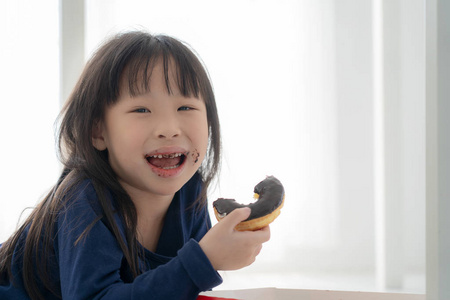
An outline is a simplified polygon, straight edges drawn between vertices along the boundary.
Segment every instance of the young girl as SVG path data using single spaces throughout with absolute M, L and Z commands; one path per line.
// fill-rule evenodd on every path
M 64 169 L 56 185 L 31 214 L 24 223 L 0 248 L 0 299 L 195 299 L 201 291 L 210 290 L 222 282 L 216 270 L 235 270 L 251 264 L 270 235 L 269 228 L 254 232 L 237 232 L 234 227 L 249 216 L 249 209 L 236 210 L 212 228 L 206 204 L 207 187 L 218 171 L 220 152 L 219 124 L 214 95 L 207 73 L 199 60 L 183 43 L 166 36 L 153 36 L 144 32 L 131 32 L 118 35 L 102 46 L 87 64 L 74 90 L 62 111 L 59 132 L 59 150 Z

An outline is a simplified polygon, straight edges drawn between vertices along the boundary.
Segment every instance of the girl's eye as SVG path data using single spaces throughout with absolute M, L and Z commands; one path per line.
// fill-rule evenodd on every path
M 144 108 L 138 108 L 134 110 L 134 112 L 141 113 L 149 113 L 150 111 L 148 109 Z
M 193 108 L 186 106 L 181 106 L 181 107 L 177 109 L 180 111 L 186 111 L 194 109 Z

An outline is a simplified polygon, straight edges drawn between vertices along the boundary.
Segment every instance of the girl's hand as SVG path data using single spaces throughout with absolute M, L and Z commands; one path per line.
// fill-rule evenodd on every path
M 249 217 L 251 211 L 250 208 L 236 209 L 209 230 L 199 243 L 200 246 L 210 261 L 215 270 L 236 270 L 252 264 L 261 250 L 262 244 L 270 239 L 270 230 L 269 226 L 257 231 L 238 231 L 234 229 L 237 224 Z

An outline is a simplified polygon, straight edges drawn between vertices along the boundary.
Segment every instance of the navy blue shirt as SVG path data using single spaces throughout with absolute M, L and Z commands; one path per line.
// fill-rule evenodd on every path
M 174 197 L 167 212 L 156 251 L 152 252 L 144 248 L 145 256 L 144 264 L 146 271 L 134 279 L 130 272 L 122 251 L 115 237 L 103 221 L 96 222 L 87 235 L 80 242 L 74 243 L 85 230 L 99 217 L 100 211 L 96 193 L 90 181 L 86 180 L 78 186 L 74 202 L 61 212 L 56 225 L 54 244 L 55 256 L 52 260 L 51 277 L 64 299 L 195 299 L 200 292 L 209 290 L 221 283 L 222 279 L 214 269 L 198 243 L 211 226 L 207 206 L 200 210 L 192 206 L 201 189 L 200 177 L 196 174 Z M 0 299 L 29 299 L 23 285 L 21 270 L 22 261 L 20 252 L 16 250 L 13 261 L 18 262 L 12 267 L 15 278 L 15 285 L 10 282 L 0 286 Z M 116 213 L 115 218 L 121 232 L 124 233 L 124 224 Z M 51 292 L 45 291 L 45 299 L 57 299 Z M 109 192 L 110 200 L 115 197 Z

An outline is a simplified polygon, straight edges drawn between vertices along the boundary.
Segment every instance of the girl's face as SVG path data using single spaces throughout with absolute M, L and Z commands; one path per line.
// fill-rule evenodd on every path
M 160 197 L 171 198 L 194 174 L 198 169 L 205 156 L 208 144 L 208 126 L 206 109 L 204 100 L 192 97 L 184 97 L 178 89 L 173 72 L 169 71 L 170 85 L 173 93 L 168 93 L 165 82 L 162 64 L 158 63 L 154 68 L 150 80 L 150 91 L 135 97 L 129 95 L 127 84 L 127 80 L 122 80 L 121 93 L 117 102 L 106 109 L 104 121 L 97 124 L 93 134 L 93 145 L 99 150 L 107 149 L 109 162 L 118 177 L 119 181 L 132 198 L 137 197 Z

